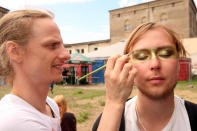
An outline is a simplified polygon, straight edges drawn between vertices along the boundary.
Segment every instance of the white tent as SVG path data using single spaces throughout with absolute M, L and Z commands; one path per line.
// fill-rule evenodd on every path
M 193 54 L 197 53 L 197 37 L 195 38 L 189 38 L 183 39 L 183 44 L 185 48 L 190 55 Z
M 95 51 L 85 54 L 84 54 L 85 56 L 94 60 L 103 59 L 101 60 L 107 59 L 111 56 L 118 54 L 121 54 L 122 56 L 126 42 L 119 42 L 117 43 L 102 49 Z

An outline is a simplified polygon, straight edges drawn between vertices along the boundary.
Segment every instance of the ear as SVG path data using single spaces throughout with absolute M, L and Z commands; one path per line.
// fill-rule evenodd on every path
M 23 54 L 22 56 L 23 52 L 22 47 L 17 44 L 18 43 L 11 41 L 9 41 L 5 43 L 6 45 L 6 50 L 9 57 L 11 61 L 18 63 L 21 63 L 22 62 Z

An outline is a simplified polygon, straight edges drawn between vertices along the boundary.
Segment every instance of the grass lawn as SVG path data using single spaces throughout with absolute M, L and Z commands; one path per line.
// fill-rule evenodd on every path
M 55 85 L 53 94 L 49 93 L 49 96 L 53 98 L 56 95 L 60 94 L 64 95 L 67 101 L 69 110 L 70 112 L 74 113 L 77 119 L 77 126 L 78 130 L 83 131 L 87 131 L 91 130 L 91 128 L 94 122 L 97 117 L 102 111 L 105 104 L 105 93 L 104 84 L 100 84 L 99 86 L 95 85 L 75 86 L 67 86 Z M 175 94 L 187 100 L 197 103 L 197 81 L 188 82 L 186 81 L 180 81 L 182 82 L 178 82 L 177 86 L 175 89 Z M 9 93 L 11 89 L 7 88 L 0 88 L 0 98 L 4 96 L 5 94 Z M 137 91 L 136 87 L 134 89 L 131 96 L 135 96 Z M 96 88 L 93 87 L 97 86 L 96 87 Z

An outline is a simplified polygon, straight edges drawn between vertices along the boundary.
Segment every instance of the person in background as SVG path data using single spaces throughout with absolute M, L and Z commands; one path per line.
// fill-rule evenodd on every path
M 54 84 L 55 83 L 51 83 L 50 86 L 50 90 L 53 95 Z
M 98 118 L 93 127 L 93 131 L 97 130 L 100 131 L 170 131 L 197 131 L 197 105 L 174 95 L 174 89 L 176 86 L 180 66 L 179 63 L 179 57 L 186 57 L 186 52 L 180 39 L 175 32 L 163 25 L 151 22 L 147 22 L 137 27 L 131 34 L 126 44 L 123 56 L 117 55 L 110 58 L 107 63 L 105 73 L 106 99 L 106 104 L 102 115 Z M 128 100 L 127 100 L 131 93 L 134 83 L 137 88 L 137 96 Z
M 73 113 L 71 113 L 67 112 L 67 103 L 65 97 L 62 95 L 56 95 L 54 98 L 54 100 L 57 104 L 59 108 L 60 114 L 61 127 L 62 131 L 74 131 L 78 130 L 76 128 L 76 119 Z
M 47 96 L 50 89 L 49 84 L 53 82 L 58 82 L 62 81 L 62 74 L 64 61 L 69 60 L 70 56 L 66 50 L 63 45 L 63 41 L 61 36 L 59 28 L 53 20 L 53 14 L 48 11 L 43 11 L 31 9 L 20 10 L 12 11 L 4 15 L 0 20 L 0 76 L 6 77 L 9 82 L 9 86 L 12 86 L 11 92 L 3 97 L 0 102 L 0 131 L 61 131 L 59 120 L 59 110 L 57 105 L 54 100 L 48 97 Z

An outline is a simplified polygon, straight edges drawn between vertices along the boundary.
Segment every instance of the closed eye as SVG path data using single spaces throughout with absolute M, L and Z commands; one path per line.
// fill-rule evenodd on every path
M 53 50 L 59 47 L 60 43 L 51 43 L 48 47 Z
M 142 51 L 138 51 L 140 52 L 137 52 L 133 54 L 133 58 L 139 60 L 146 60 L 149 56 L 146 52 Z
M 174 55 L 176 53 L 172 50 L 168 49 L 162 49 L 164 50 L 160 50 L 158 53 L 159 56 L 164 58 L 168 58 Z

